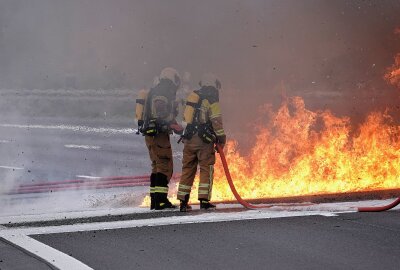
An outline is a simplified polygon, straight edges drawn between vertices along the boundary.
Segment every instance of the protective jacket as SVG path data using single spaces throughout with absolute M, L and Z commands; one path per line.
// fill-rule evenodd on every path
M 226 136 L 223 128 L 221 112 L 219 102 L 219 95 L 218 91 L 215 87 L 205 86 L 189 95 L 186 104 L 184 119 L 187 123 L 187 125 L 184 136 L 184 145 L 182 165 L 182 173 L 179 185 L 177 198 L 182 201 L 188 201 L 198 165 L 200 168 L 200 179 L 198 193 L 198 199 L 207 201 L 211 199 L 211 195 L 213 179 L 215 159 L 215 154 L 214 143 L 216 142 L 224 144 L 226 140 Z
M 168 184 L 173 172 L 173 161 L 171 145 L 169 136 L 170 132 L 169 125 L 175 121 L 176 114 L 175 103 L 177 86 L 167 79 L 161 79 L 158 85 L 152 88 L 148 93 L 145 99 L 142 134 L 145 135 L 145 140 L 148 150 L 151 162 L 152 170 L 152 174 L 150 186 L 150 195 L 152 203 L 151 208 L 162 209 L 167 205 L 171 205 L 167 198 L 168 192 Z
M 223 127 L 221 111 L 219 101 L 219 92 L 215 87 L 207 86 L 202 88 L 199 90 L 193 91 L 188 97 L 184 114 L 184 120 L 187 124 L 185 135 L 188 140 L 196 133 L 206 142 L 216 142 L 225 144 L 226 140 L 226 136 Z M 210 133 L 215 136 L 214 141 L 212 137 L 204 136 L 204 131 Z

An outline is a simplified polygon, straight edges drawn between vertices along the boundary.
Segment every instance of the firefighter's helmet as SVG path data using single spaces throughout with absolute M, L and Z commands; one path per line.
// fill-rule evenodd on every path
M 199 83 L 199 84 L 201 87 L 206 86 L 210 86 L 214 87 L 219 90 L 220 88 L 221 90 L 221 83 L 217 77 L 214 74 L 210 73 L 205 73 L 202 77 L 200 82 Z
M 160 80 L 165 79 L 171 80 L 177 87 L 179 87 L 181 83 L 180 77 L 178 73 L 174 68 L 171 67 L 167 67 L 162 70 L 160 75 L 159 78 Z

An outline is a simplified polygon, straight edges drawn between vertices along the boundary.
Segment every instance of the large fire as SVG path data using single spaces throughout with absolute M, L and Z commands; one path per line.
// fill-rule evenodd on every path
M 265 120 L 259 123 L 254 145 L 248 155 L 242 155 L 238 150 L 238 143 L 234 140 L 230 140 L 225 147 L 226 157 L 233 180 L 238 192 L 244 199 L 265 198 L 273 198 L 291 196 L 376 190 L 400 188 L 400 126 L 394 125 L 392 118 L 387 111 L 370 113 L 358 128 L 351 128 L 349 117 L 337 117 L 329 111 L 321 111 L 313 112 L 307 109 L 302 98 L 298 97 L 292 97 L 283 102 L 278 111 L 273 111 L 270 106 L 264 106 L 262 114 Z M 212 201 L 235 200 L 225 177 L 221 163 L 218 158 L 216 165 Z M 191 194 L 191 202 L 197 202 L 197 178 Z M 172 201 L 176 203 L 176 194 L 170 194 Z M 149 197 L 141 205 L 149 205 Z
M 398 176 L 400 171 L 400 126 L 395 126 L 388 112 L 374 112 L 369 114 L 364 122 L 356 130 L 351 128 L 349 117 L 337 117 L 328 111 L 313 112 L 306 109 L 303 100 L 299 97 L 294 97 L 286 101 L 275 113 L 268 107 L 266 117 L 268 121 L 259 126 L 255 144 L 247 156 L 242 156 L 237 150 L 237 143 L 231 140 L 226 147 L 226 156 L 235 185 L 239 193 L 245 198 L 265 198 L 359 191 L 366 191 L 380 189 L 400 188 L 400 180 Z M 215 170 L 216 176 L 213 192 L 213 200 L 233 200 L 234 198 L 225 179 L 222 165 L 218 162 Z

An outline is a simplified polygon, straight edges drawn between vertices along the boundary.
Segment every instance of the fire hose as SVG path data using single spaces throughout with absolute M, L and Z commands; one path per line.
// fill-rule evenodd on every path
M 230 188 L 236 199 L 241 205 L 248 209 L 253 209 L 268 208 L 271 206 L 259 205 L 254 205 L 247 202 L 241 198 L 234 185 L 233 182 L 229 169 L 226 159 L 225 155 L 221 146 L 217 144 L 216 147 L 221 159 L 225 174 L 227 178 Z
M 360 207 L 358 208 L 358 212 L 380 212 L 388 210 L 395 207 L 396 206 L 400 204 L 400 197 L 393 202 L 389 204 L 384 206 L 372 207 Z
M 254 205 L 249 203 L 243 199 L 241 197 L 237 191 L 233 183 L 233 182 L 229 169 L 224 152 L 223 151 L 222 147 L 217 144 L 216 147 L 221 159 L 225 174 L 229 184 L 230 188 L 236 199 L 241 205 L 248 209 L 256 209 L 269 208 L 272 206 L 262 205 Z M 358 212 L 379 212 L 388 210 L 400 204 L 400 197 L 393 202 L 389 204 L 384 206 L 372 207 L 359 207 L 357 208 Z

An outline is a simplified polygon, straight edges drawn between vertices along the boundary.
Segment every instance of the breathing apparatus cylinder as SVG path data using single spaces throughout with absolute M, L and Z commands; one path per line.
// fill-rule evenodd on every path
M 186 106 L 184 112 L 184 121 L 188 124 L 193 124 L 195 116 L 196 110 L 198 108 L 199 104 L 200 97 L 197 93 L 193 92 L 187 97 Z
M 143 121 L 144 119 L 144 112 L 145 102 L 148 95 L 149 91 L 145 89 L 143 89 L 139 91 L 138 96 L 136 100 L 136 108 L 135 112 L 136 120 L 139 121 Z

